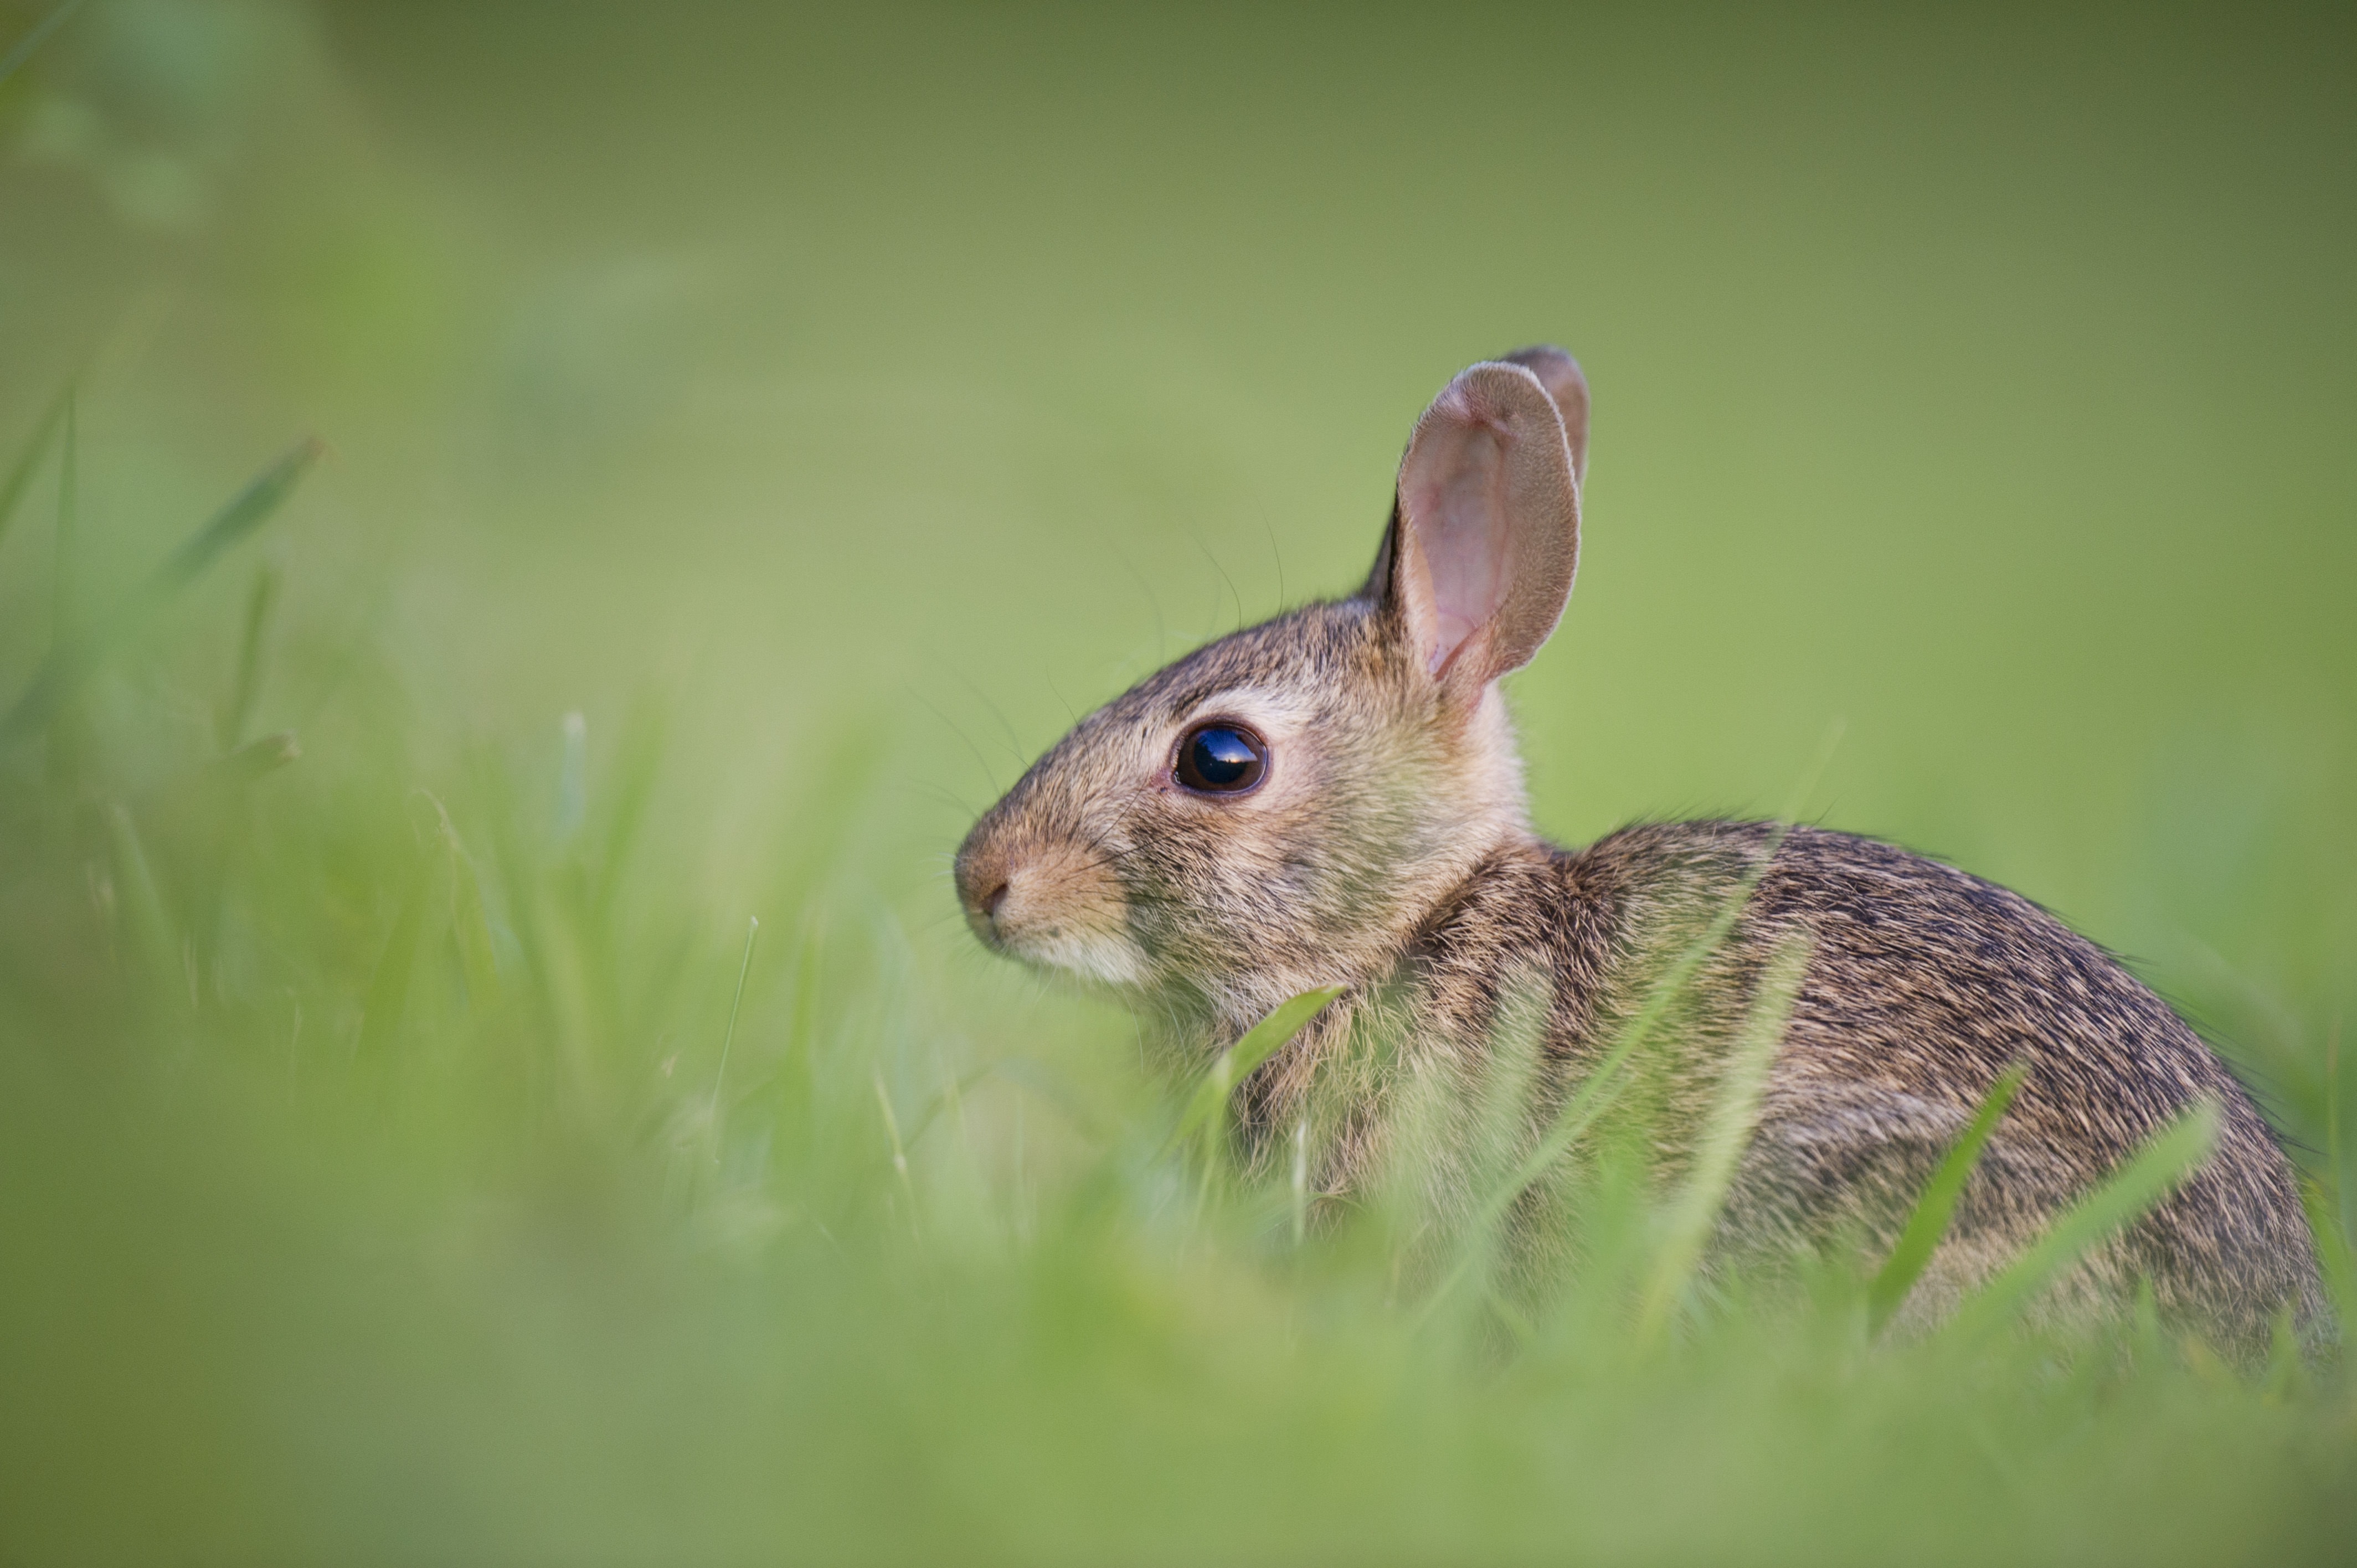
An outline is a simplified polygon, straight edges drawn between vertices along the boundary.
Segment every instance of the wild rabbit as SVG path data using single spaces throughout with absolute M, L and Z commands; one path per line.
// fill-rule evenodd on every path
M 2113 959 L 2024 897 L 1874 840 L 1808 828 L 1717 820 L 1632 827 L 1571 853 L 1534 834 L 1500 678 L 1530 661 L 1560 619 L 1576 575 L 1589 396 L 1580 371 L 1561 349 L 1536 347 L 1467 369 L 1416 422 L 1372 574 L 1353 596 L 1305 607 L 1197 650 L 1082 720 L 974 825 L 956 858 L 955 880 L 969 923 L 988 947 L 1123 997 L 1184 1047 L 1217 1049 L 1291 996 L 1330 983 L 1350 988 L 1240 1089 L 1244 1135 L 1265 1150 L 1321 1091 L 1358 1101 L 1322 1155 L 1321 1190 L 1347 1194 L 1368 1176 L 1380 1144 L 1383 1075 L 1339 1066 L 1354 1027 L 1383 1013 L 1414 1054 L 1477 1080 L 1512 994 L 1538 993 L 1542 1100 L 1558 1103 L 1596 1064 L 1675 951 L 1731 907 L 1740 917 L 1686 982 L 1674 1025 L 1645 1047 L 1668 1066 L 1658 1157 L 1673 1170 L 1689 1156 L 1700 1106 L 1781 941 L 1805 937 L 1807 957 L 1717 1230 L 1714 1254 L 1790 1252 L 1841 1234 L 1887 1247 L 1931 1174 L 2009 1063 L 2029 1066 L 1907 1310 L 1917 1323 L 1934 1319 L 2201 1097 L 2215 1099 L 2221 1123 L 2215 1152 L 2167 1198 L 2085 1259 L 2048 1297 L 2049 1312 L 2115 1314 L 2147 1283 L 2161 1314 L 2229 1346 L 2263 1345 L 2282 1313 L 2312 1326 L 2322 1311 L 2317 1268 L 2292 1169 L 2244 1090 L 2190 1028 Z

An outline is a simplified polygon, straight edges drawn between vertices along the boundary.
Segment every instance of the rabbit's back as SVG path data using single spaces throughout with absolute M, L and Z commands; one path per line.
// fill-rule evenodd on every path
M 1770 952 L 1792 933 L 1806 937 L 1809 958 L 1721 1235 L 1747 1253 L 1813 1247 L 1842 1231 L 1887 1246 L 1935 1166 L 2007 1064 L 2023 1060 L 2030 1071 L 1967 1187 L 1947 1244 L 1920 1288 L 1913 1310 L 1930 1314 L 2009 1257 L 2201 1096 L 2216 1099 L 2222 1115 L 2218 1151 L 2183 1187 L 2078 1271 L 2055 1301 L 2115 1311 L 2147 1280 L 2163 1313 L 2243 1343 L 2263 1341 L 2278 1309 L 2312 1322 L 2321 1297 L 2293 1170 L 2244 1090 L 2195 1032 L 2115 960 L 2028 899 L 1963 872 L 1874 840 L 1803 827 L 1778 837 L 1766 823 L 1699 822 L 1631 827 L 1575 854 L 1544 850 L 1518 873 L 1489 868 L 1518 918 L 1482 917 L 1479 896 L 1461 904 L 1457 944 L 1436 929 L 1434 977 L 1541 935 L 1560 995 L 1550 1035 L 1568 1079 L 1601 1053 L 1674 956 L 1699 940 L 1733 900 L 1742 915 L 1695 972 L 1649 1056 L 1663 1099 L 1664 1160 L 1676 1165 L 1715 1090 L 1717 1066 L 1742 1026 Z M 1773 852 L 1748 900 L 1743 884 Z

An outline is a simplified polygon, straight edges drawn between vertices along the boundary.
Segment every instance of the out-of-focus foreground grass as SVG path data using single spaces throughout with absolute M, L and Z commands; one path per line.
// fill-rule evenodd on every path
M 1082 709 L 1198 639 L 1361 572 L 1408 422 L 1463 362 L 1541 337 L 1580 353 L 1598 392 L 1586 565 L 1564 633 L 1516 686 L 1541 824 L 1573 842 L 1639 815 L 1776 809 L 1835 718 L 1846 732 L 1808 813 L 1932 850 L 2042 899 L 2133 960 L 2233 1056 L 2337 1216 L 2351 1100 L 2336 1059 L 2357 995 L 2357 569 L 2351 27 L 2338 15 L 1981 18 L 1266 9 L 1180 18 L 1022 11 L 90 4 L 0 84 L 0 464 L 36 455 L 0 531 L 0 705 L 46 691 L 0 746 L 0 1547 L 18 1561 L 1476 1558 L 2232 1561 L 2332 1555 L 2357 1525 L 2357 1413 L 2345 1371 L 2283 1358 L 2246 1377 L 2174 1344 L 1870 1347 L 1839 1269 L 1807 1311 L 1696 1299 L 1666 1337 L 1632 1333 L 1627 1284 L 1650 1246 L 1645 1194 L 1596 1195 L 1593 1265 L 1537 1323 L 1424 1309 L 1361 1234 L 1309 1239 L 1156 1154 L 1169 1112 L 1119 1015 L 1053 995 L 972 950 L 941 874 L 969 818 Z M 245 480 L 309 434 L 328 448 L 273 518 L 168 592 L 156 574 Z M 0 49 L 46 13 L 1 5 Z

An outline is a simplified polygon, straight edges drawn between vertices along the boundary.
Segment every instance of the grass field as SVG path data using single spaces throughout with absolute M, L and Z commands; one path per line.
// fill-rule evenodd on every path
M 1463 363 L 1541 338 L 1580 355 L 1597 395 L 1582 578 L 1562 633 L 1512 684 L 1540 824 L 1572 843 L 1638 817 L 1781 811 L 1917 846 L 2035 897 L 2129 960 L 2225 1050 L 2294 1144 L 2337 1261 L 2356 1100 L 2339 1064 L 2357 1007 L 2357 331 L 2352 24 L 2335 12 L 2039 15 L 1301 8 L 1148 15 L 1082 10 L 88 3 L 0 82 L 0 1557 L 11 1562 L 2334 1561 L 2357 1530 L 2357 1383 L 2331 1359 L 2234 1369 L 2152 1327 L 2096 1345 L 1992 1331 L 1893 1346 L 1865 1332 L 1867 1260 L 1831 1259 L 1798 1300 L 1686 1289 L 1658 1325 L 1637 1306 L 1664 1276 L 1663 1202 L 1611 1165 L 1577 1195 L 1589 1264 L 1534 1318 L 1401 1285 L 1412 1204 L 1301 1236 L 1286 1190 L 1164 1144 L 1186 1089 L 1146 1072 L 1125 1015 L 1046 991 L 966 936 L 945 869 L 970 820 L 1080 713 L 1198 641 L 1363 575 L 1409 422 Z M 0 52 L 51 11 L 0 2 Z

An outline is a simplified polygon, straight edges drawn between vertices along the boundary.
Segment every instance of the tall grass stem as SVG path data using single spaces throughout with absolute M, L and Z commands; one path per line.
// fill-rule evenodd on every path
M 1868 1288 L 1868 1334 L 1878 1334 L 1900 1308 L 1945 1234 L 1958 1200 L 1995 1128 L 2028 1076 L 2029 1063 L 2018 1060 L 1999 1074 L 1960 1137 L 1941 1162 L 1914 1207 L 1893 1251 Z
M 714 1160 L 716 1165 L 720 1160 L 724 1109 L 722 1097 L 726 1072 L 741 1008 L 742 998 L 759 928 L 758 916 L 748 917 L 748 929 L 732 999 L 731 1008 L 713 1090 L 711 1117 L 714 1132 Z
M 2013 1316 L 2083 1255 L 2133 1221 L 2182 1182 L 2214 1150 L 2222 1123 L 2217 1101 L 2205 1096 L 2146 1142 L 2111 1177 L 2052 1223 L 2040 1240 L 1964 1303 L 1945 1331 L 1951 1340 L 1968 1344 L 1985 1337 Z
M 82 0 L 65 0 L 26 33 L 0 59 L 0 82 L 5 82 L 22 68 L 47 40 L 62 27 L 81 6 Z
M 1742 1156 L 1755 1132 L 1765 1086 L 1805 972 L 1813 944 L 1805 934 L 1795 932 L 1781 940 L 1764 965 L 1740 1037 L 1724 1065 L 1715 1105 L 1695 1148 L 1692 1168 L 1666 1214 L 1663 1236 L 1639 1310 L 1637 1333 L 1641 1346 L 1657 1340 L 1684 1294 L 1728 1194 Z
M 0 482 L 0 538 L 5 538 L 8 527 L 38 471 L 40 465 L 64 420 L 72 396 L 72 386 L 70 382 L 52 401 L 21 450 L 5 480 Z

